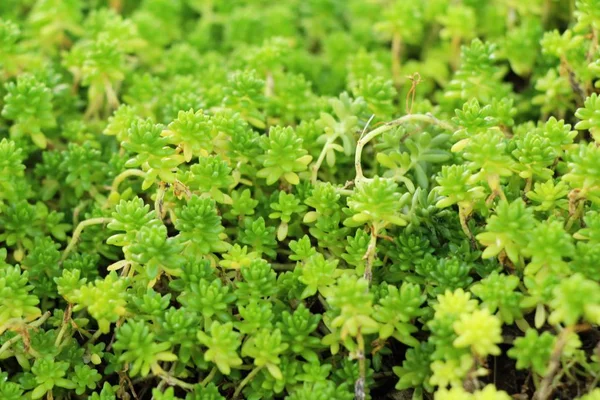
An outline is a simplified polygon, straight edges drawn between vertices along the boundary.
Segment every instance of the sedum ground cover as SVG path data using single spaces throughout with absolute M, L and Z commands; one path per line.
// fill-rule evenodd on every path
M 187 400 L 250 399 L 328 400 L 373 399 L 495 400 L 600 399 L 600 211 L 600 0 L 413 0 L 1 0 L 0 17 L 0 399 Z

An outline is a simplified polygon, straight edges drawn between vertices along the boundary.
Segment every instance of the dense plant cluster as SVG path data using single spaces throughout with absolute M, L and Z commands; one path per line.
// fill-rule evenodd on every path
M 0 17 L 0 399 L 153 399 L 157 400 L 278 399 L 433 399 L 437 400 L 600 399 L 600 157 L 600 0 L 421 0 L 1 0 Z

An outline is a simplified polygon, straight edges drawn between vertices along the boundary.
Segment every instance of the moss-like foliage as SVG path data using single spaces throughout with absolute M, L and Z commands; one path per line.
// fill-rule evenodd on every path
M 0 400 L 232 399 L 391 399 L 478 400 L 599 398 L 600 346 L 600 0 L 488 0 L 0 0 Z

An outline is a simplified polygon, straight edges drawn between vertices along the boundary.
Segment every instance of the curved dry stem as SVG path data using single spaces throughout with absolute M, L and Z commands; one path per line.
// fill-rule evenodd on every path
M 135 176 L 143 178 L 145 178 L 147 174 L 143 171 L 138 169 L 127 169 L 119 174 L 115 177 L 111 186 L 111 193 L 116 192 L 118 192 L 119 185 L 126 179 L 129 177 Z
M 67 247 L 64 251 L 59 263 L 60 266 L 76 246 L 82 232 L 85 227 L 95 225 L 106 224 L 112 221 L 112 218 L 104 217 L 99 217 L 86 220 L 79 223 L 73 233 L 72 238 Z
M 356 173 L 355 184 L 357 184 L 368 179 L 364 177 L 361 162 L 362 152 L 367 143 L 376 137 L 388 131 L 397 126 L 407 123 L 418 122 L 422 122 L 440 126 L 441 128 L 452 131 L 455 128 L 450 124 L 440 120 L 429 114 L 410 114 L 386 123 L 371 131 L 359 139 L 357 143 L 355 155 L 355 165 Z
M 0 360 L 2 357 L 3 353 L 7 351 L 13 345 L 23 339 L 23 335 L 19 334 L 8 340 L 0 348 Z M 26 325 L 27 328 L 39 328 L 51 315 L 50 311 L 47 312 L 34 321 Z

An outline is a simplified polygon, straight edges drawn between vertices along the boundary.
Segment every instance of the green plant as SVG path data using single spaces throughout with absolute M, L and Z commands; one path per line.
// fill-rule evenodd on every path
M 600 321 L 600 147 L 599 0 L 555 1 L 367 1 L 361 0 L 211 1 L 189 0 L 0 0 L 0 395 L 0 399 L 253 399 L 357 399 L 382 398 L 504 400 L 515 397 L 596 399 L 600 365 L 597 340 Z

